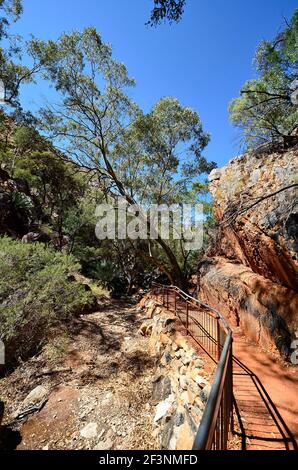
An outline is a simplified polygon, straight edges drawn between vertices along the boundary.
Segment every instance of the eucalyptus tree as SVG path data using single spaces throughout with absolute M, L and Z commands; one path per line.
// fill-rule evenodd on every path
M 262 41 L 258 47 L 254 61 L 258 75 L 257 79 L 249 80 L 244 84 L 240 92 L 241 96 L 233 100 L 230 105 L 230 114 L 232 122 L 243 130 L 245 142 L 250 148 L 268 142 L 287 147 L 298 143 L 298 29 L 298 8 L 292 18 L 281 32 L 271 41 Z
M 34 59 L 45 66 L 45 77 L 53 82 L 60 97 L 60 102 L 55 106 L 49 106 L 42 110 L 41 115 L 44 128 L 55 144 L 84 168 L 97 171 L 99 187 L 110 197 L 122 196 L 131 205 L 146 202 L 146 204 L 168 202 L 178 200 L 198 175 L 211 169 L 214 164 L 208 164 L 201 153 L 209 140 L 209 135 L 204 132 L 198 114 L 189 108 L 183 107 L 174 98 L 162 98 L 146 116 L 128 96 L 135 82 L 130 78 L 124 65 L 113 59 L 111 47 L 103 42 L 98 32 L 93 28 L 88 28 L 81 32 L 74 32 L 62 35 L 57 42 L 33 40 L 29 48 Z M 180 285 L 185 284 L 185 278 L 176 256 L 168 243 L 159 234 L 155 243 L 159 246 L 166 258 L 170 267 L 169 278 Z

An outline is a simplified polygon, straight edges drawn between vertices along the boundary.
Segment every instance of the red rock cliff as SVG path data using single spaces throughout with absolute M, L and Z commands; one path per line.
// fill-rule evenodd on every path
M 221 169 L 213 170 L 209 177 L 210 189 L 214 199 L 216 215 L 218 225 L 213 235 L 213 241 L 206 258 L 200 267 L 200 295 L 204 300 L 224 313 L 232 324 L 240 326 L 248 337 L 268 350 L 278 350 L 283 356 L 288 357 L 291 343 L 298 333 L 298 184 L 298 150 L 293 150 L 285 153 L 263 154 L 246 154 L 234 159 Z

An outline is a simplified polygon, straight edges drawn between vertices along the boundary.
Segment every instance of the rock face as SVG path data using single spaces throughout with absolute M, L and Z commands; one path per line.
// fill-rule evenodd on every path
M 298 150 L 293 150 L 285 153 L 265 154 L 246 154 L 234 159 L 221 169 L 213 170 L 209 176 L 210 188 L 215 204 L 215 211 L 218 224 L 213 235 L 213 241 L 206 258 L 200 266 L 200 297 L 214 307 L 222 311 L 232 324 L 241 326 L 246 335 L 266 349 L 277 350 L 285 357 L 289 355 L 291 342 L 297 334 L 298 322 L 298 208 L 297 204 L 298 190 Z

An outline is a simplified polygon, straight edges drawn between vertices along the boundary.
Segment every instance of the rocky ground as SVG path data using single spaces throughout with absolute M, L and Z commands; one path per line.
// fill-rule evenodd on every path
M 98 312 L 83 316 L 75 322 L 70 331 L 53 341 L 53 345 L 44 349 L 42 353 L 26 362 L 0 381 L 0 396 L 5 403 L 5 412 L 1 430 L 1 448 L 34 449 L 96 449 L 100 450 L 119 449 L 157 449 L 157 443 L 153 436 L 152 419 L 154 408 L 150 401 L 152 393 L 152 380 L 155 371 L 154 360 L 148 349 L 148 339 L 139 335 L 139 327 L 143 320 L 143 315 L 136 306 L 117 302 L 109 302 Z

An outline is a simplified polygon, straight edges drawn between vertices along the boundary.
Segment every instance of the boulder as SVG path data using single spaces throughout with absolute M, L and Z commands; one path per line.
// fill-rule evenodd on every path
M 168 414 L 171 409 L 175 399 L 175 397 L 172 393 L 168 398 L 158 404 L 156 408 L 156 413 L 154 418 L 154 422 L 157 422 L 166 415 Z
M 160 376 L 154 381 L 153 385 L 152 402 L 155 406 L 156 405 L 170 396 L 172 391 L 171 383 L 171 379 L 167 376 Z
M 40 385 L 36 387 L 28 394 L 23 402 L 23 406 L 26 406 L 30 404 L 36 403 L 44 399 L 48 394 L 48 388 L 41 385 Z
M 211 386 L 210 385 L 206 385 L 202 390 L 200 393 L 200 398 L 202 402 L 206 403 L 208 401 L 210 394 L 211 390 Z
M 83 437 L 87 439 L 91 439 L 96 437 L 98 432 L 98 427 L 97 423 L 93 422 L 89 422 L 82 430 L 81 428 L 80 435 Z
M 98 443 L 93 449 L 93 450 L 102 451 L 106 450 L 110 450 L 112 449 L 114 444 L 112 440 L 109 438 L 105 439 L 107 440 L 102 440 L 98 442 Z

